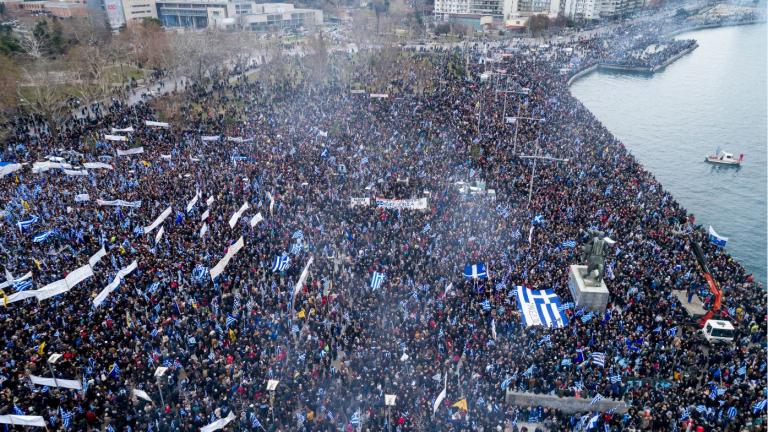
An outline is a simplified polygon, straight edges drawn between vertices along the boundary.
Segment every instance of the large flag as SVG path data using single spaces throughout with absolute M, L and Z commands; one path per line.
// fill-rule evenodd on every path
M 447 394 L 447 373 L 445 377 L 444 387 L 442 391 L 440 392 L 433 405 L 433 414 L 435 414 L 438 409 L 445 398 Z
M 521 286 L 517 286 L 516 290 L 518 305 L 523 321 L 526 326 L 530 326 L 541 325 L 549 327 L 564 327 L 569 323 L 565 312 L 560 310 L 561 304 L 560 298 L 550 289 L 535 291 L 529 289 Z
M 487 279 L 488 275 L 486 269 L 485 264 L 481 263 L 471 265 L 469 264 L 464 266 L 464 275 L 466 278 L 477 279 Z
M 371 279 L 370 286 L 372 290 L 377 290 L 380 288 L 386 277 L 385 273 L 374 272 Z
M 710 225 L 709 228 L 709 241 L 719 247 L 725 247 L 728 240 L 728 238 L 726 237 L 720 236 Z

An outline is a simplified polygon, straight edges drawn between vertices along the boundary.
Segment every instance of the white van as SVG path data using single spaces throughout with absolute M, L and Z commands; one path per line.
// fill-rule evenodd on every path
M 711 343 L 719 342 L 726 343 L 730 343 L 734 340 L 735 332 L 733 325 L 728 321 L 709 319 L 705 324 L 701 331 L 705 339 Z

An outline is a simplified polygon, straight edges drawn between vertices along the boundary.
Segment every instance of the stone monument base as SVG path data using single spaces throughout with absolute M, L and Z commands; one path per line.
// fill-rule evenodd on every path
M 589 310 L 601 313 L 605 311 L 610 295 L 604 280 L 600 284 L 596 284 L 591 280 L 585 280 L 585 276 L 587 272 L 587 265 L 571 265 L 569 271 L 569 281 L 568 285 L 571 294 L 577 307 L 584 307 Z

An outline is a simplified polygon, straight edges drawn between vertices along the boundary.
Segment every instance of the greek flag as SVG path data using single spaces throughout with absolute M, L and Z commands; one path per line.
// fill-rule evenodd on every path
M 544 222 L 545 221 L 543 216 L 541 215 L 536 215 L 532 221 L 532 225 L 537 226 L 543 224 Z
M 67 429 L 69 429 L 71 425 L 72 418 L 74 415 L 74 413 L 70 411 L 67 411 L 62 408 L 60 408 L 60 412 L 63 426 Z
M 496 206 L 496 210 L 499 216 L 506 218 L 509 216 L 510 212 L 509 207 L 506 205 L 499 204 Z
M 746 366 L 741 366 L 737 371 L 738 375 L 745 375 L 747 371 L 747 370 Z
M 109 376 L 112 377 L 116 377 L 120 375 L 121 371 L 117 363 L 115 361 L 111 370 L 109 373 Z
M 481 263 L 470 265 L 465 265 L 464 270 L 464 274 L 465 278 L 472 279 L 487 279 L 488 275 L 486 269 L 485 264 Z
M 565 327 L 568 323 L 568 319 L 564 312 L 559 310 L 561 304 L 560 299 L 551 289 L 535 291 L 529 289 L 521 286 L 516 286 L 516 293 L 517 303 L 523 322 L 526 327 L 540 325 L 550 327 Z
M 705 413 L 707 410 L 705 406 L 703 405 L 697 405 L 695 408 L 697 412 L 701 413 Z
M 510 385 L 512 381 L 512 377 L 507 377 L 501 384 L 501 388 L 502 390 L 506 390 Z
M 541 338 L 539 342 L 540 344 L 551 343 L 551 336 L 549 335 L 545 335 L 545 336 Z
M 159 281 L 155 282 L 154 282 L 147 287 L 147 291 L 151 294 L 153 294 L 159 289 L 160 283 Z
M 519 228 L 515 229 L 517 230 L 511 232 L 511 238 L 514 240 L 519 240 L 522 236 L 521 232 Z
M 361 423 L 361 414 L 359 408 L 352 416 L 350 420 L 350 424 L 354 426 L 359 426 Z
M 384 273 L 374 272 L 370 283 L 370 286 L 372 290 L 378 290 L 381 286 L 384 281 L 386 276 Z
M 598 393 L 592 400 L 589 405 L 593 405 L 599 402 L 605 398 L 600 394 Z
M 21 415 L 21 416 L 25 415 L 24 411 L 16 405 L 14 403 L 13 411 L 15 415 Z
M 686 407 L 683 411 L 680 418 L 681 421 L 686 419 L 690 417 L 690 412 L 688 408 Z
M 237 320 L 236 318 L 229 314 L 228 313 L 226 320 L 226 327 L 228 328 L 233 325 L 236 324 Z
M 710 225 L 709 228 L 708 235 L 711 243 L 714 244 L 719 247 L 725 247 L 728 240 L 728 238 L 726 237 L 720 236 Z
M 737 414 L 737 409 L 734 407 L 730 407 L 727 411 L 727 416 L 729 419 L 733 419 Z
M 565 248 L 575 248 L 576 246 L 576 241 L 574 240 L 567 240 L 562 242 L 562 247 Z
M 600 365 L 598 366 L 604 367 L 605 363 L 605 354 L 598 352 L 596 352 L 591 354 L 591 359 L 593 364 Z
M 31 287 L 33 283 L 31 279 L 27 279 L 23 280 L 18 280 L 13 282 L 13 286 L 16 291 L 19 292 L 24 291 L 30 288 L 32 288 Z
M 561 362 L 561 366 L 568 366 L 572 365 L 572 360 L 569 358 L 564 358 Z
M 298 230 L 294 232 L 292 236 L 292 239 L 299 240 L 303 240 L 304 236 L 303 232 L 300 230 Z
M 668 336 L 672 336 L 672 337 L 676 336 L 677 331 L 677 327 L 673 327 L 673 328 L 668 329 L 666 333 Z
M 618 374 L 617 374 L 610 377 L 610 382 L 614 384 L 619 383 L 622 381 L 621 376 Z
M 42 233 L 40 233 L 34 236 L 32 241 L 35 243 L 39 243 L 43 242 L 49 238 L 50 236 L 54 234 L 54 230 L 49 230 Z
M 198 264 L 193 270 L 192 275 L 195 280 L 200 281 L 204 280 L 205 276 L 208 271 L 207 267 L 206 267 L 201 264 Z
M 105 431 L 106 432 L 115 432 L 114 428 L 113 428 L 110 423 L 110 425 L 108 425 Z
M 272 272 L 282 272 L 288 269 L 290 265 L 290 258 L 286 253 L 280 256 L 276 256 L 272 268 Z
M 481 303 L 482 309 L 485 311 L 489 311 L 491 310 L 491 306 L 489 300 L 488 301 L 487 299 L 482 302 Z
M 582 316 L 581 319 L 583 323 L 586 323 L 590 321 L 594 316 L 594 315 L 591 311 L 590 313 Z
M 756 414 L 764 410 L 768 404 L 768 399 L 761 400 L 763 401 L 758 402 L 753 405 L 753 413 Z
M 421 232 L 423 233 L 421 234 L 427 234 L 431 229 L 430 223 L 426 223 L 424 227 Z
M 289 251 L 290 254 L 292 255 L 296 255 L 300 254 L 302 250 L 302 246 L 301 243 L 297 242 L 292 245 Z
M 256 413 L 250 413 L 251 427 L 254 428 L 262 428 L 263 430 L 263 427 L 259 420 L 257 418 L 255 414 Z
M 33 215 L 30 219 L 22 221 L 17 222 L 17 225 L 22 232 L 27 228 L 38 221 L 40 219 L 35 215 Z

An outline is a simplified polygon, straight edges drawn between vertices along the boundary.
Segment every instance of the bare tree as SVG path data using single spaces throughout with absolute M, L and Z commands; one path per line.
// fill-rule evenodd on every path
M 59 123 L 64 115 L 69 109 L 66 103 L 70 96 L 63 92 L 59 80 L 50 79 L 52 68 L 49 62 L 45 60 L 40 60 L 33 65 L 35 69 L 25 69 L 24 74 L 27 84 L 19 87 L 20 106 L 29 113 L 40 115 L 48 127 L 49 132 L 54 136 L 57 134 Z

